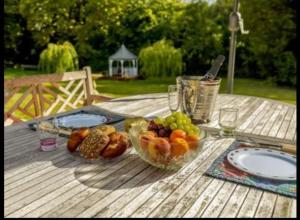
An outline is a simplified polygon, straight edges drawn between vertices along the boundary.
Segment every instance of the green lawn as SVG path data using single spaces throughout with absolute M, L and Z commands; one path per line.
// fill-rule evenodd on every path
M 159 79 L 136 80 L 126 81 L 102 80 L 97 80 L 97 90 L 102 94 L 115 97 L 120 97 L 130 95 L 140 94 L 147 93 L 156 93 L 167 92 L 167 86 L 176 82 L 175 78 L 161 78 Z M 293 104 L 297 103 L 296 102 L 296 89 L 281 87 L 276 86 L 271 83 L 267 81 L 252 79 L 240 79 L 236 78 L 234 82 L 234 94 L 262 97 L 273 99 Z M 220 93 L 226 93 L 227 82 L 226 78 L 222 78 Z
M 97 89 L 101 94 L 106 95 L 113 97 L 120 97 L 139 94 L 152 93 L 156 93 L 167 92 L 167 86 L 176 82 L 174 77 L 170 78 L 150 78 L 146 80 L 131 80 L 127 81 L 107 80 L 101 79 L 97 80 Z M 268 81 L 253 79 L 236 78 L 234 82 L 234 94 L 247 95 L 252 96 L 263 97 L 277 100 L 293 104 L 297 103 L 296 102 L 296 89 L 292 88 L 284 87 L 279 87 L 275 85 Z M 5 79 L 10 79 L 27 75 L 34 75 L 39 73 L 36 71 L 28 71 L 12 69 L 5 69 Z M 224 77 L 221 84 L 220 93 L 226 93 L 226 78 Z

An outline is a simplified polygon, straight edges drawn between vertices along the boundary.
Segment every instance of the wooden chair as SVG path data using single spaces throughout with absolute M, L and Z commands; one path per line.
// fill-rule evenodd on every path
M 44 74 L 33 76 L 23 77 L 11 80 L 5 80 L 4 85 L 4 89 L 5 93 L 4 98 L 5 107 L 4 114 L 4 126 L 9 125 L 14 123 L 21 122 L 25 119 L 33 119 L 42 116 L 46 116 L 62 112 L 73 109 L 76 109 L 84 105 L 89 105 L 93 103 L 93 101 L 103 101 L 110 100 L 110 98 L 104 96 L 100 96 L 93 87 L 92 76 L 90 67 L 84 67 L 83 70 L 71 72 L 66 72 L 62 74 Z

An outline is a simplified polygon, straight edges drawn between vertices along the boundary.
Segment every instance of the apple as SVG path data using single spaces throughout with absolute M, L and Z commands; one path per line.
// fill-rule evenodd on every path
M 155 160 L 161 157 L 165 157 L 164 158 L 169 156 L 171 151 L 171 146 L 167 140 L 163 138 L 159 137 L 158 137 L 151 139 L 148 145 L 148 152 L 151 158 Z
M 147 150 L 150 140 L 155 139 L 153 138 L 157 137 L 157 134 L 155 132 L 151 131 L 148 131 L 141 133 L 139 136 L 140 143 L 141 147 L 145 150 Z

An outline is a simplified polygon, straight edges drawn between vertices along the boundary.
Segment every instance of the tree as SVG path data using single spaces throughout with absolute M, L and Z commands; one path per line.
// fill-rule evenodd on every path
M 249 35 L 244 35 L 242 38 L 243 42 L 247 42 L 247 46 L 251 56 L 244 56 L 244 60 L 250 60 L 251 66 L 248 68 L 250 72 L 252 66 L 252 73 L 260 77 L 264 78 L 268 77 L 280 84 L 291 84 L 296 85 L 296 71 L 295 48 L 292 42 L 295 42 L 296 34 L 295 11 L 292 7 L 294 1 L 278 0 L 267 1 L 255 0 L 250 1 L 244 1 L 241 5 L 241 11 L 243 14 L 245 26 L 250 30 Z
M 174 48 L 171 41 L 168 41 L 164 39 L 155 43 L 151 46 L 144 48 L 140 51 L 139 56 L 140 63 L 142 66 L 141 71 L 145 76 L 149 77 L 174 76 L 181 75 L 183 67 L 182 56 L 180 49 Z
M 214 19 L 215 15 L 210 11 L 210 7 L 206 1 L 196 1 L 198 2 L 193 2 L 187 5 L 184 11 L 177 21 L 178 29 L 176 32 L 177 34 L 175 44 L 180 45 L 183 51 L 187 74 L 204 74 L 209 68 L 212 60 L 219 54 L 223 54 L 224 50 L 222 46 L 223 37 L 224 35 L 223 26 Z
M 11 65 L 15 63 L 32 63 L 32 58 L 35 54 L 35 50 L 32 47 L 33 42 L 31 34 L 26 28 L 26 21 L 19 13 L 19 0 L 5 0 L 4 5 L 4 48 L 5 58 L 4 63 Z
M 66 41 L 62 44 L 57 44 L 49 43 L 47 48 L 41 52 L 40 56 L 39 67 L 43 72 L 50 73 L 62 73 L 67 71 L 78 70 L 78 56 L 76 51 L 72 44 Z

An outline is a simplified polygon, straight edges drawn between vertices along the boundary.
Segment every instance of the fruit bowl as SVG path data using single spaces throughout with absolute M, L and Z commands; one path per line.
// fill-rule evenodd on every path
M 179 129 L 174 129 L 168 133 L 170 135 L 163 135 L 166 137 L 162 137 L 161 132 L 155 132 L 152 130 L 148 130 L 151 126 L 151 122 L 148 124 L 134 124 L 129 131 L 129 137 L 137 153 L 143 160 L 152 165 L 159 168 L 170 170 L 177 170 L 181 168 L 195 159 L 202 150 L 206 135 L 205 131 L 198 130 L 197 133 L 189 134 Z

